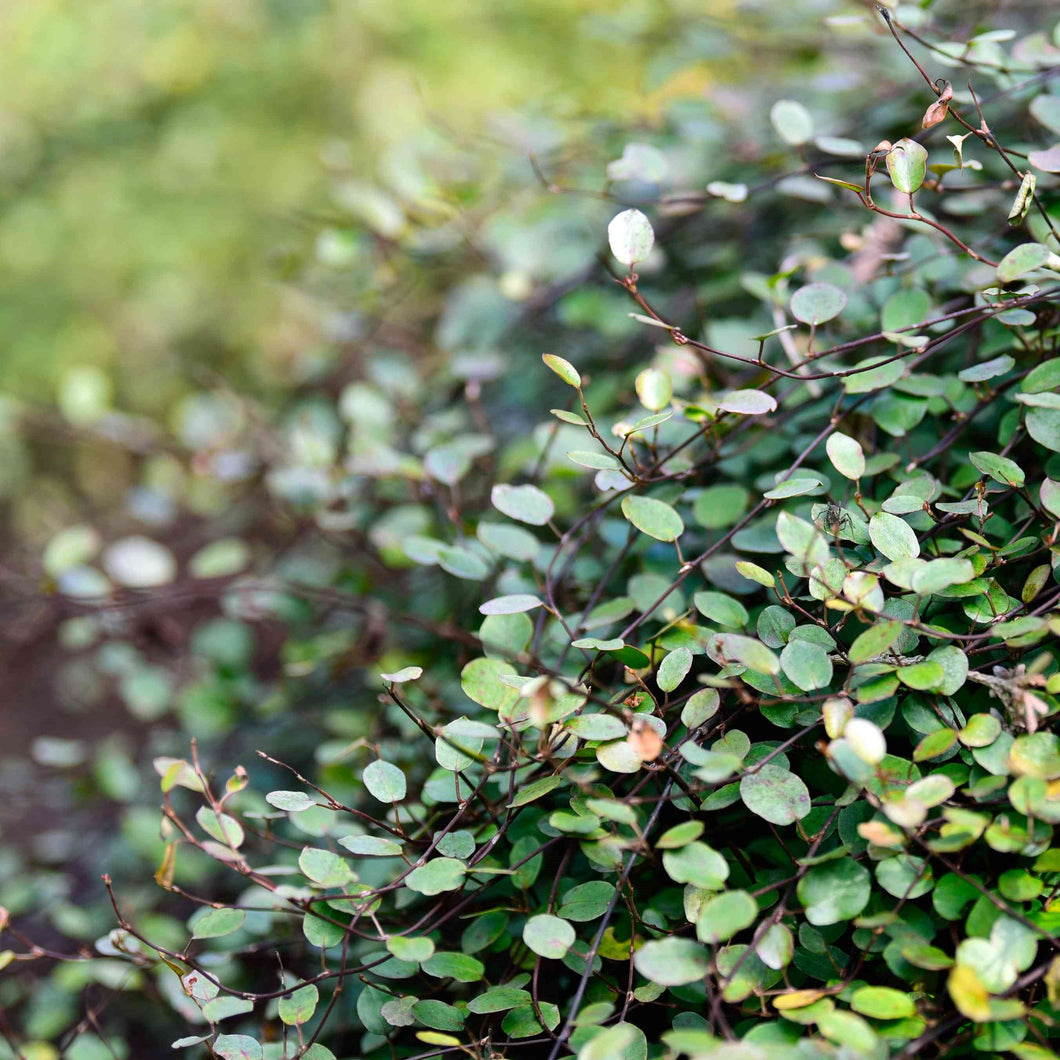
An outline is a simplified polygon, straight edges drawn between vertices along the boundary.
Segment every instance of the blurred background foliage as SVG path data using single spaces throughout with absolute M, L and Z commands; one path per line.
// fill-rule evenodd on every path
M 387 191 L 429 212 L 459 208 L 430 162 L 441 141 L 469 138 L 476 156 L 475 193 L 487 190 L 477 166 L 488 146 L 525 161 L 526 149 L 562 135 L 553 123 L 583 119 L 658 117 L 668 101 L 705 87 L 713 79 L 704 62 L 720 58 L 691 41 L 664 42 L 673 20 L 704 5 L 607 4 L 601 0 L 531 0 L 519 4 L 463 3 L 442 9 L 432 3 L 169 0 L 147 6 L 111 0 L 86 5 L 14 0 L 0 14 L 6 56 L 1 75 L 0 264 L 5 272 L 0 317 L 8 341 L 0 381 L 17 394 L 50 398 L 72 370 L 88 365 L 103 370 L 119 404 L 159 414 L 188 387 L 188 374 L 204 360 L 258 383 L 286 382 L 295 372 L 312 318 L 298 298 L 275 287 L 323 217 L 345 209 L 374 213 L 387 236 L 401 234 L 400 210 L 381 205 Z M 732 2 L 712 3 L 710 21 L 732 19 Z
M 460 604 L 422 573 L 396 582 L 392 569 L 410 565 L 395 544 L 442 502 L 426 488 L 410 495 L 378 472 L 388 461 L 413 457 L 454 438 L 476 459 L 469 437 L 491 423 L 505 443 L 489 456 L 509 472 L 533 456 L 543 397 L 553 392 L 538 359 L 548 349 L 596 366 L 599 401 L 631 384 L 623 357 L 647 342 L 600 260 L 607 220 L 621 203 L 649 206 L 674 250 L 663 277 L 642 269 L 660 305 L 727 348 L 774 325 L 753 285 L 799 264 L 820 264 L 850 223 L 807 167 L 849 178 L 876 139 L 911 134 L 929 97 L 862 3 L 845 0 L 522 0 L 518 3 L 357 0 L 96 0 L 9 0 L 0 11 L 0 329 L 0 466 L 3 713 L 0 717 L 0 900 L 42 944 L 65 952 L 91 943 L 114 924 L 98 875 L 111 871 L 129 908 L 162 939 L 189 911 L 150 880 L 161 855 L 153 756 L 186 754 L 189 737 L 226 762 L 281 748 L 291 764 L 321 762 L 333 791 L 353 782 L 341 752 L 366 736 L 375 701 L 359 670 L 423 646 L 425 634 L 381 628 L 369 605 L 345 610 L 335 600 L 383 598 L 438 621 Z M 0 982 L 4 1026 L 30 1058 L 170 1055 L 167 1038 L 101 963 L 38 965 Z M 939 38 L 969 39 L 1003 14 L 1006 25 L 1052 33 L 1047 4 L 939 2 L 901 12 Z M 771 104 L 788 96 L 813 112 L 817 140 L 793 150 L 769 124 Z M 754 211 L 730 203 L 715 182 L 750 185 Z M 109 1048 L 86 1032 L 85 1011 L 118 1031 Z M 1031 46 L 1018 73 L 995 76 L 997 90 L 1015 85 L 1037 61 Z M 189 853 L 185 884 L 203 883 L 212 869 Z M 680 382 L 680 356 L 657 355 Z

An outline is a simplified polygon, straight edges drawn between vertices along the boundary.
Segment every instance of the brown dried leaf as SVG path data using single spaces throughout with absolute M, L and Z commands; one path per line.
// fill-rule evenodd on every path
M 1028 691 L 1023 691 L 1021 696 L 1025 717 L 1026 726 L 1029 733 L 1034 733 L 1038 726 L 1038 717 L 1045 717 L 1048 713 L 1049 707 L 1042 699 Z
M 937 100 L 928 107 L 924 115 L 922 122 L 922 128 L 927 129 L 939 124 L 944 121 L 948 114 L 948 103 Z
M 664 746 L 662 739 L 651 725 L 643 717 L 634 717 L 626 742 L 642 762 L 651 762 L 656 760 L 662 753 Z
M 161 863 L 154 876 L 156 883 L 164 889 L 171 890 L 175 872 L 177 843 L 171 842 L 166 845 Z
M 949 82 L 944 82 L 945 86 L 940 92 L 937 100 L 928 107 L 922 122 L 922 128 L 927 129 L 941 123 L 947 117 L 949 104 L 953 96 L 953 88 Z

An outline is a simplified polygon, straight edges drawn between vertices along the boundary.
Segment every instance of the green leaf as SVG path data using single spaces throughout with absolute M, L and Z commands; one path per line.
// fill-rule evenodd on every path
M 959 732 L 958 737 L 963 745 L 967 747 L 985 747 L 990 745 L 1000 736 L 1002 729 L 1001 721 L 994 715 L 987 713 L 979 713 L 971 716 L 963 729 Z
M 342 887 L 356 879 L 347 862 L 340 856 L 328 850 L 306 846 L 301 852 L 298 861 L 299 867 L 306 877 L 321 887 L 326 888 Z
M 630 267 L 647 258 L 654 244 L 654 233 L 648 218 L 638 209 L 628 209 L 616 215 L 608 225 L 608 238 L 611 252 L 619 262 Z
M 1060 386 L 1060 358 L 1051 358 L 1034 367 L 1024 378 L 1020 386 L 1021 393 L 1032 394 L 1041 393 L 1054 390 Z
M 708 487 L 696 499 L 693 505 L 693 516 L 698 524 L 708 529 L 715 529 L 734 525 L 749 507 L 750 492 L 740 484 L 727 484 Z
M 229 935 L 240 929 L 245 921 L 247 915 L 243 909 L 222 908 L 220 909 L 208 909 L 204 915 L 196 915 L 189 920 L 189 925 L 192 929 L 192 938 L 199 939 L 222 937 Z
M 379 801 L 385 803 L 394 803 L 404 799 L 407 791 L 406 779 L 401 769 L 391 763 L 378 759 L 367 765 L 362 774 L 362 779 L 370 794 Z
M 240 572 L 249 564 L 251 557 L 250 551 L 246 543 L 238 538 L 228 537 L 213 541 L 196 552 L 188 562 L 188 572 L 193 577 L 206 579 L 228 576 Z
M 735 568 L 743 577 L 767 588 L 773 588 L 776 583 L 775 577 L 762 567 L 751 561 L 736 561 Z
M 709 639 L 709 649 L 715 655 L 728 661 L 735 661 L 759 673 L 772 675 L 780 673 L 781 667 L 780 661 L 774 652 L 756 639 L 739 634 L 717 634 Z
M 656 849 L 679 849 L 698 839 L 705 829 L 703 821 L 693 820 L 683 822 L 668 829 L 654 844 Z
M 503 615 L 521 613 L 532 610 L 537 607 L 542 606 L 542 601 L 536 596 L 529 594 L 510 594 L 504 596 L 496 597 L 480 605 L 479 612 L 485 615 Z
M 957 739 L 957 733 L 949 728 L 941 728 L 927 735 L 917 745 L 913 753 L 913 761 L 918 763 L 938 757 L 946 753 L 953 746 Z
M 1043 92 L 1033 99 L 1029 108 L 1029 113 L 1040 123 L 1054 133 L 1060 134 L 1060 96 L 1053 95 Z
M 218 1022 L 238 1015 L 242 1015 L 253 1011 L 254 1005 L 252 1001 L 228 995 L 223 995 L 215 998 L 203 1005 L 202 1011 L 205 1018 L 211 1022 Z
M 966 906 L 980 896 L 980 892 L 970 880 L 963 879 L 954 873 L 948 873 L 939 879 L 932 895 L 932 904 L 936 912 L 946 920 L 953 921 L 960 919 Z
M 762 766 L 754 772 L 745 774 L 740 781 L 740 796 L 743 802 L 752 813 L 775 825 L 785 826 L 803 818 L 811 811 L 811 800 L 808 788 L 801 778 L 777 764 L 770 762 Z
M 958 965 L 951 970 L 947 982 L 947 989 L 958 1011 L 967 1018 L 978 1023 L 985 1022 L 991 1018 L 990 994 L 973 968 L 967 965 Z
M 456 859 L 447 857 L 440 857 L 427 862 L 413 870 L 405 879 L 405 884 L 409 889 L 428 896 L 459 889 L 463 886 L 467 870 L 466 864 Z
M 461 1031 L 466 1017 L 463 1011 L 451 1005 L 435 999 L 423 999 L 415 1002 L 412 1007 L 412 1013 L 419 1022 L 428 1027 L 441 1031 Z
M 689 939 L 670 937 L 644 943 L 634 954 L 634 964 L 638 972 L 649 980 L 663 986 L 678 986 L 700 981 L 708 973 L 710 966 L 710 957 L 705 947 Z
M 301 812 L 317 804 L 315 798 L 303 792 L 278 790 L 267 793 L 265 797 L 269 804 L 279 809 L 290 812 Z
M 832 680 L 833 666 L 826 649 L 818 644 L 803 640 L 789 640 L 780 653 L 780 663 L 783 673 L 800 689 L 808 692 L 827 687 Z
M 635 382 L 635 388 L 642 405 L 652 412 L 657 412 L 669 406 L 673 396 L 673 385 L 669 373 L 656 369 L 648 368 L 637 375 Z
M 897 561 L 902 559 L 919 556 L 920 552 L 919 542 L 914 531 L 905 521 L 898 517 L 885 512 L 877 512 L 869 521 L 869 535 L 873 544 L 879 552 L 889 559 Z
M 461 686 L 465 694 L 473 701 L 492 710 L 503 711 L 513 705 L 519 697 L 518 690 L 501 682 L 502 677 L 513 676 L 517 673 L 510 663 L 501 659 L 479 658 L 470 661 L 461 672 Z
M 803 104 L 792 100 L 779 100 L 771 107 L 770 120 L 775 130 L 784 142 L 794 147 L 807 143 L 813 138 L 814 126 L 812 117 Z
M 659 688 L 665 692 L 672 692 L 682 683 L 691 668 L 693 657 L 690 650 L 680 646 L 667 654 L 662 661 L 657 671 L 656 678 Z
M 860 194 L 863 190 L 862 186 L 854 183 L 836 178 L 828 177 L 818 173 L 814 173 L 815 178 L 826 182 Z
M 509 805 L 513 808 L 528 804 L 543 797 L 556 788 L 566 783 L 563 777 L 556 775 L 545 777 L 521 789 L 515 796 Z
M 854 1052 L 855 1055 L 863 1056 L 872 1055 L 878 1040 L 870 1025 L 860 1015 L 837 1008 L 822 1013 L 816 1021 L 820 1032 L 829 1040 Z
M 865 473 L 865 458 L 861 445 L 854 439 L 840 432 L 833 432 L 826 441 L 826 451 L 832 464 L 839 473 L 845 477 L 857 481 Z
M 586 468 L 598 470 L 617 470 L 621 466 L 618 460 L 609 454 L 593 450 L 572 450 L 567 453 L 568 458 L 574 463 Z
M 1060 452 L 1060 410 L 1039 407 L 1030 409 L 1027 414 L 1026 423 L 1027 431 L 1034 440 L 1046 448 L 1054 452 Z
M 1060 482 L 1045 477 L 1039 489 L 1041 504 L 1053 515 L 1060 519 Z
M 815 326 L 833 319 L 841 313 L 847 302 L 846 294 L 839 288 L 829 283 L 812 283 L 797 290 L 791 297 L 790 309 L 795 319 L 803 323 Z
M 958 374 L 958 379 L 964 382 L 980 382 L 995 378 L 1008 372 L 1015 364 L 1014 360 L 1009 354 L 1004 354 L 997 357 L 961 370 Z
M 1014 248 L 1003 257 L 997 267 L 997 279 L 1000 284 L 1010 283 L 1029 272 L 1041 267 L 1049 260 L 1051 253 L 1048 247 L 1040 243 L 1025 243 Z
M 560 917 L 548 914 L 540 914 L 530 917 L 524 926 L 522 936 L 524 942 L 531 951 L 547 959 L 562 959 L 575 941 L 576 935 L 573 925 Z
M 718 403 L 720 409 L 736 414 L 747 415 L 762 415 L 776 410 L 777 402 L 772 396 L 762 391 L 753 389 L 731 391 L 721 397 Z
M 1025 474 L 1018 464 L 1008 458 L 988 452 L 971 452 L 968 459 L 978 470 L 1001 484 L 1022 487 L 1025 482 Z
M 443 546 L 437 550 L 438 565 L 449 574 L 466 580 L 479 581 L 484 580 L 489 574 L 490 568 L 486 561 L 476 552 L 468 548 L 456 546 Z
M 821 531 L 812 523 L 783 511 L 778 514 L 775 527 L 778 540 L 785 550 L 800 562 L 800 569 L 807 575 L 810 569 L 827 562 L 830 556 L 830 548 L 827 540 Z
M 879 726 L 867 718 L 855 717 L 848 722 L 844 729 L 843 739 L 861 761 L 874 766 L 882 761 L 886 753 L 886 740 Z
M 855 370 L 842 378 L 842 385 L 848 394 L 868 393 L 875 390 L 889 387 L 904 376 L 905 368 L 901 360 L 896 360 L 884 355 L 876 355 L 861 360 L 853 366 Z
M 681 722 L 690 730 L 697 728 L 716 714 L 720 705 L 720 696 L 717 690 L 712 688 L 707 688 L 696 692 L 686 701 L 681 713 Z
M 903 854 L 887 858 L 877 864 L 875 872 L 878 884 L 889 894 L 900 899 L 913 899 L 930 892 L 934 884 L 930 868 L 924 859 Z
M 1016 738 L 1009 752 L 1009 765 L 1014 773 L 1050 780 L 1060 778 L 1060 737 L 1051 732 L 1037 732 L 1021 735 Z
M 506 1013 L 500 1025 L 505 1034 L 514 1039 L 525 1038 L 540 1034 L 544 1030 L 538 1020 L 535 1008 L 531 1005 L 513 1009 Z M 548 1029 L 553 1031 L 559 1024 L 561 1016 L 558 1006 L 551 1002 L 541 1001 L 537 1006 Z
M 531 533 L 523 528 L 501 523 L 480 522 L 476 530 L 477 539 L 493 552 L 518 561 L 529 561 L 534 559 L 541 547 L 541 542 Z
M 921 691 L 938 690 L 945 676 L 945 672 L 939 663 L 929 660 L 925 660 L 906 666 L 899 667 L 896 672 L 900 681 L 908 687 Z
M 918 802 L 930 808 L 944 803 L 954 795 L 956 789 L 954 783 L 950 777 L 945 774 L 937 772 L 912 783 L 905 791 L 905 797 Z
M 532 525 L 547 525 L 554 513 L 554 504 L 548 495 L 533 485 L 512 486 L 505 484 L 494 485 L 491 491 L 491 503 L 500 511 L 511 518 Z
M 638 1026 L 629 1023 L 621 1022 L 596 1032 L 578 1051 L 577 1060 L 646 1060 L 647 1052 L 647 1043 L 645 1034 Z
M 738 600 L 726 594 L 710 591 L 701 591 L 694 594 L 693 601 L 696 608 L 705 618 L 720 625 L 732 628 L 742 628 L 748 624 L 750 617 L 746 609 Z
M 569 361 L 555 354 L 543 354 L 542 359 L 545 364 L 568 385 L 575 388 L 581 388 L 581 378 L 579 373 Z
M 922 323 L 927 318 L 931 305 L 931 299 L 927 292 L 919 288 L 907 288 L 896 292 L 887 299 L 881 312 L 881 330 L 886 333 L 903 331 Z
M 675 541 L 684 532 L 684 525 L 679 515 L 670 505 L 654 499 L 640 496 L 628 495 L 621 501 L 621 509 L 627 520 L 644 533 L 660 541 L 669 542 Z
M 486 1014 L 510 1010 L 519 1006 L 529 1004 L 532 996 L 524 989 L 503 985 L 498 985 L 490 988 L 467 1003 L 467 1007 L 470 1012 L 477 1014 Z
M 624 425 L 622 429 L 623 435 L 628 436 L 637 433 L 643 433 L 672 419 L 675 413 L 671 407 L 663 411 L 643 417 L 628 425 Z
M 845 859 L 815 866 L 797 883 L 797 897 L 805 908 L 806 918 L 813 925 L 822 926 L 850 920 L 859 915 L 868 903 L 872 891 L 870 873 L 859 863 L 849 859 Z
M 223 1034 L 216 1037 L 211 1046 L 213 1053 L 222 1060 L 262 1060 L 263 1054 L 262 1044 L 255 1039 L 246 1035 L 237 1034 L 231 1035 Z
M 848 651 L 849 660 L 855 664 L 867 662 L 878 657 L 888 650 L 900 637 L 904 628 L 903 623 L 894 619 L 881 619 L 863 632 L 855 639 Z
M 821 479 L 815 475 L 805 475 L 800 477 L 793 477 L 782 480 L 778 485 L 762 494 L 766 499 L 773 500 L 785 499 L 791 497 L 804 495 L 808 493 L 819 492 L 823 484 Z
M 705 843 L 695 841 L 675 850 L 664 851 L 663 866 L 670 878 L 676 883 L 691 883 L 697 886 L 714 890 L 721 890 L 729 874 L 729 866 L 723 857 Z
M 404 995 L 385 1002 L 380 1008 L 380 1015 L 387 1024 L 394 1027 L 408 1027 L 417 1021 L 413 1012 L 413 1008 L 418 998 L 412 995 Z
M 314 1015 L 319 999 L 319 993 L 317 987 L 312 984 L 307 984 L 280 998 L 278 1002 L 278 1015 L 283 1023 L 294 1026 L 304 1024 Z
M 392 673 L 380 673 L 379 676 L 389 683 L 400 684 L 419 679 L 423 673 L 423 669 L 418 666 L 408 666 Z
M 558 910 L 558 915 L 568 921 L 585 922 L 596 920 L 604 914 L 615 893 L 614 885 L 604 880 L 593 880 L 573 887 L 564 895 Z
M 931 971 L 944 970 L 952 967 L 954 963 L 952 958 L 942 950 L 936 947 L 913 941 L 902 942 L 900 949 L 901 956 L 908 962 L 916 967 Z
M 908 138 L 902 138 L 893 145 L 886 158 L 886 164 L 893 185 L 898 191 L 908 194 L 916 192 L 922 185 L 925 177 L 928 152 L 922 145 Z
M 386 941 L 386 946 L 389 952 L 397 959 L 408 963 L 421 964 L 432 956 L 435 949 L 434 942 L 428 937 L 418 937 L 414 938 L 400 935 L 390 936 Z
M 245 837 L 244 830 L 236 819 L 225 813 L 218 814 L 204 805 L 196 811 L 196 821 L 209 836 L 218 842 L 233 849 L 238 849 L 244 841 Z
M 794 939 L 791 931 L 786 925 L 779 923 L 773 923 L 764 933 L 755 947 L 755 951 L 760 960 L 768 967 L 775 970 L 783 969 L 791 962 L 794 952 Z
M 970 560 L 960 557 L 944 557 L 928 561 L 914 570 L 908 588 L 920 595 L 928 595 L 941 592 L 955 585 L 971 582 L 975 575 L 975 570 Z
M 303 933 L 310 944 L 323 949 L 339 944 L 345 936 L 345 930 L 338 924 L 334 924 L 325 919 L 308 912 L 303 918 L 302 925 Z M 320 904 L 320 910 L 329 912 L 326 905 Z
M 427 974 L 437 978 L 452 979 L 458 982 L 467 983 L 480 981 L 485 976 L 485 968 L 482 962 L 471 956 L 460 952 L 438 951 L 422 962 L 422 970 Z
M 701 908 L 696 923 L 697 938 L 702 942 L 711 944 L 726 941 L 755 922 L 758 914 L 758 904 L 752 896 L 743 890 L 732 890 L 710 898 Z
M 600 712 L 584 714 L 566 719 L 563 724 L 571 732 L 582 739 L 592 741 L 605 741 L 625 738 L 627 731 L 627 727 L 621 719 L 613 715 Z

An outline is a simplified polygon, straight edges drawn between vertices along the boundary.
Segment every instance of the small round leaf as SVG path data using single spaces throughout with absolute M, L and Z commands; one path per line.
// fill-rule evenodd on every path
M 840 432 L 835 432 L 827 438 L 826 449 L 828 457 L 837 471 L 845 477 L 854 480 L 860 479 L 865 470 L 865 458 L 861 445 L 854 439 Z
M 847 302 L 846 294 L 839 288 L 829 283 L 813 283 L 799 289 L 792 296 L 790 306 L 792 315 L 802 323 L 815 326 L 833 319 L 841 313 Z
M 380 802 L 391 803 L 404 799 L 407 791 L 406 779 L 402 771 L 391 763 L 381 760 L 375 760 L 366 767 L 362 774 L 362 778 L 370 794 Z
M 631 495 L 624 498 L 621 504 L 621 509 L 627 520 L 644 533 L 658 540 L 666 542 L 675 541 L 684 531 L 684 525 L 680 516 L 670 505 L 652 498 Z
M 811 799 L 805 783 L 796 775 L 774 763 L 767 763 L 755 772 L 744 775 L 740 782 L 740 798 L 751 812 L 771 823 L 782 826 L 791 824 L 807 815 L 811 808 Z
M 531 917 L 524 926 L 522 937 L 527 946 L 537 955 L 551 959 L 560 959 L 565 956 L 575 940 L 576 933 L 573 927 L 568 921 L 554 915 L 542 914 Z
M 616 259 L 626 266 L 632 266 L 648 257 L 654 243 L 654 233 L 648 218 L 638 209 L 630 209 L 617 214 L 608 225 L 608 239 L 611 250 Z

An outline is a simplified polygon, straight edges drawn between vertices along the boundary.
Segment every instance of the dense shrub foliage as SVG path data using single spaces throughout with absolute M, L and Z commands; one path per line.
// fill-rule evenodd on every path
M 675 108 L 664 135 L 627 142 L 606 167 L 534 161 L 547 195 L 485 224 L 477 251 L 494 257 L 498 279 L 456 268 L 428 343 L 420 330 L 359 318 L 347 336 L 360 367 L 307 389 L 274 430 L 251 405 L 218 388 L 187 405 L 179 425 L 191 472 L 171 456 L 152 465 L 153 486 L 190 473 L 210 531 L 182 552 L 143 532 L 108 541 L 82 523 L 53 538 L 43 561 L 72 617 L 62 632 L 70 650 L 91 653 L 141 721 L 165 712 L 178 679 L 183 724 L 211 744 L 154 757 L 164 808 L 155 887 L 108 878 L 115 928 L 55 974 L 140 994 L 144 1011 L 174 1012 L 188 1027 L 174 1045 L 232 1060 L 290 1057 L 782 1058 L 1001 1055 L 1046 1060 L 1059 1033 L 1060 739 L 1053 731 L 1060 689 L 1060 318 L 1057 300 L 1060 28 L 985 31 L 954 43 L 918 9 L 878 17 L 896 95 L 837 101 L 826 83 L 727 125 L 711 113 Z M 193 673 L 175 674 L 128 636 L 132 614 L 163 622 L 182 595 L 221 602 L 195 634 Z M 440 231 L 424 228 L 387 267 L 414 280 Z M 362 276 L 346 232 L 321 235 L 323 261 Z M 34 968 L 47 957 L 15 922 L 4 960 Z M 254 633 L 281 642 L 282 681 L 254 668 Z M 254 718 L 256 757 L 224 745 L 240 714 Z M 106 1005 L 79 1028 L 79 1043 L 106 1022 Z

